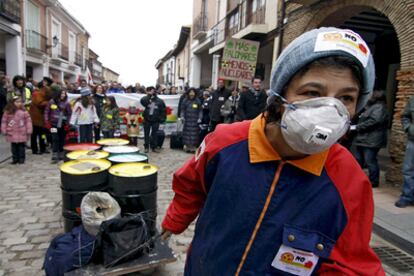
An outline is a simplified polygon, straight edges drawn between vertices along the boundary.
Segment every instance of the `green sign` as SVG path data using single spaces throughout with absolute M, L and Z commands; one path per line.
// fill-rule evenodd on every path
M 221 64 L 219 76 L 220 78 L 225 79 L 243 82 L 250 82 L 253 77 L 255 73 L 258 53 L 258 50 L 260 46 L 260 43 L 255 41 L 240 39 L 229 38 L 226 41 Z

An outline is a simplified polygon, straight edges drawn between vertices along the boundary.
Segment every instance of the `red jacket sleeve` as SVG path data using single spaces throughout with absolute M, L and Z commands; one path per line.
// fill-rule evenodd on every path
M 183 232 L 188 226 L 198 215 L 205 202 L 207 196 L 207 192 L 205 180 L 205 171 L 207 164 L 220 150 L 229 145 L 247 139 L 250 120 L 245 122 L 228 125 L 224 124 L 219 125 L 214 132 L 208 135 L 198 149 L 196 155 L 174 174 L 172 187 L 175 195 L 168 209 L 162 224 L 163 228 L 170 231 L 175 234 Z
M 319 270 L 317 275 L 330 276 L 345 275 L 349 276 L 354 275 L 381 276 L 385 274 L 379 259 L 369 245 L 371 236 L 374 211 L 373 195 L 371 185 L 369 181 L 364 173 L 350 154 L 344 149 L 339 149 L 339 155 L 346 155 L 345 158 L 333 158 L 337 160 L 327 165 L 328 174 L 335 184 L 341 196 L 348 218 L 348 222 L 343 232 L 339 238 L 329 258 L 330 262 L 323 264 Z
M 192 158 L 174 174 L 172 186 L 175 195 L 168 209 L 162 224 L 163 228 L 177 234 L 182 233 L 188 226 L 198 215 L 203 205 L 207 195 L 204 186 L 204 172 L 208 157 L 208 153 L 205 152 L 206 142 L 203 142 L 198 151 L 195 157 Z

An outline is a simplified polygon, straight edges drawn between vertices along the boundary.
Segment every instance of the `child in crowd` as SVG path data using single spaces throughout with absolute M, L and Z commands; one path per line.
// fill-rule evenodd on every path
M 12 164 L 24 164 L 25 160 L 25 144 L 30 138 L 32 131 L 32 122 L 29 113 L 25 110 L 23 102 L 21 97 L 16 96 L 5 106 L 5 111 L 2 118 L 1 129 L 2 134 L 6 135 L 6 140 L 11 143 L 12 159 Z
M 96 110 L 94 103 L 91 96 L 91 90 L 88 88 L 83 88 L 80 92 L 81 96 L 75 104 L 73 109 L 73 113 L 70 119 L 70 124 L 79 126 L 80 143 L 92 143 L 93 139 L 93 130 L 94 124 L 96 125 L 100 123 Z
M 52 136 L 52 163 L 56 163 L 64 158 L 64 153 L 63 149 L 65 141 L 65 137 L 68 130 L 68 123 L 70 119 L 72 111 L 67 95 L 66 91 L 62 89 L 62 87 L 58 85 L 52 85 L 51 90 L 53 94 L 51 99 L 46 107 L 44 115 L 45 125 L 49 130 Z
M 127 125 L 127 134 L 131 145 L 137 146 L 138 142 L 139 130 L 139 113 L 135 102 L 130 102 L 128 111 L 124 117 Z
M 101 128 L 104 138 L 114 138 L 114 134 L 116 130 L 119 130 L 120 126 L 120 124 L 119 109 L 117 105 L 116 100 L 113 96 L 109 96 L 104 99 L 104 104 L 102 109 L 102 113 L 100 119 L 101 125 L 100 123 Z

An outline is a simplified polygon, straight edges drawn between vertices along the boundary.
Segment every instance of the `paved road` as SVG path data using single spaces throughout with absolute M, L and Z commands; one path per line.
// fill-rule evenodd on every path
M 7 162 L 0 165 L 0 275 L 42 275 L 41 267 L 45 251 L 51 239 L 63 229 L 61 213 L 60 174 L 57 166 L 50 164 L 49 155 L 34 156 L 27 152 L 27 162 L 23 165 L 11 165 Z M 184 163 L 191 156 L 182 152 L 165 149 L 159 154 L 150 153 L 150 161 L 160 167 L 158 178 L 158 200 L 159 222 L 164 215 L 167 207 L 173 195 L 171 188 L 171 179 L 174 171 Z M 182 275 L 187 249 L 192 237 L 194 227 L 190 226 L 188 230 L 181 235 L 172 237 L 170 241 L 171 246 L 177 254 L 178 261 L 158 269 L 154 274 L 158 276 L 169 276 Z M 388 245 L 381 238 L 375 237 L 373 241 L 374 245 L 379 246 Z M 392 268 L 386 267 L 390 275 L 400 275 Z
M 2 135 L 0 135 L 0 163 L 4 161 L 10 157 L 11 157 L 11 155 L 10 144 L 5 141 L 5 137 Z

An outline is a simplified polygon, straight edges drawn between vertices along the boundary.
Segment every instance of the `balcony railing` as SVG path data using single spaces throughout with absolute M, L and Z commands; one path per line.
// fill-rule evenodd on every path
M 47 37 L 41 34 L 36 31 L 30 30 L 26 30 L 26 48 L 31 51 L 36 51 L 44 53 L 47 53 Z
M 11 21 L 16 23 L 20 23 L 20 1 L 16 0 L 0 0 L 0 16 L 4 17 Z
M 63 44 L 60 44 L 60 53 L 59 57 L 62 59 L 67 60 L 69 59 L 69 51 L 67 46 Z
M 207 17 L 205 12 L 202 12 L 196 17 L 193 23 L 193 37 L 197 39 L 198 38 L 204 35 L 207 31 Z
M 52 48 L 52 58 L 58 59 L 62 59 L 68 61 L 69 61 L 69 51 L 67 46 L 61 43 L 58 43 L 56 47 Z
M 212 28 L 213 32 L 213 42 L 214 46 L 219 44 L 225 41 L 229 37 L 230 37 L 244 29 L 250 25 L 259 24 L 265 24 L 265 17 L 266 9 L 264 0 L 244 0 L 230 13 L 226 17 L 221 20 Z

